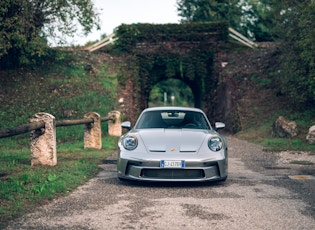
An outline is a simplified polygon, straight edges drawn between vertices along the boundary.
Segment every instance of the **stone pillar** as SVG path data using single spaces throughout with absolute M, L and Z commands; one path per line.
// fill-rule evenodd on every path
M 91 112 L 84 115 L 84 119 L 91 119 L 91 117 L 94 121 L 93 123 L 85 124 L 84 129 L 84 148 L 89 148 L 100 149 L 102 148 L 101 125 L 100 115 L 99 114 L 94 112 Z
M 108 123 L 108 132 L 110 136 L 115 136 L 120 137 L 122 135 L 121 118 L 121 113 L 118 111 L 112 111 L 108 113 L 108 116 L 113 116 L 115 117 L 115 121 L 109 120 Z
M 314 125 L 310 127 L 309 130 L 308 135 L 307 133 L 306 140 L 307 140 L 309 144 L 315 144 L 315 125 Z
M 53 166 L 57 165 L 56 137 L 56 133 L 55 118 L 53 115 L 46 113 L 37 113 L 30 118 L 30 122 L 34 122 L 45 121 L 45 128 L 38 130 L 31 131 L 30 136 L 31 141 L 30 146 L 32 154 L 31 166 L 38 165 L 44 165 Z

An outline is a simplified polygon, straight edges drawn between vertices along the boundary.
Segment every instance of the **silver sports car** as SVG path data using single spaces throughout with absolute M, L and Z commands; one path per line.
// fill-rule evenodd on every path
M 118 148 L 118 156 L 117 171 L 119 179 L 125 179 L 147 181 L 199 181 L 226 180 L 228 173 L 228 149 L 226 139 L 215 131 L 226 126 L 223 122 L 215 122 L 215 129 L 212 128 L 206 116 L 202 110 L 194 108 L 178 107 L 156 107 L 146 109 L 142 112 L 133 128 L 132 129 L 130 121 L 123 122 L 121 127 L 129 129 L 129 132 L 125 134 L 119 139 Z

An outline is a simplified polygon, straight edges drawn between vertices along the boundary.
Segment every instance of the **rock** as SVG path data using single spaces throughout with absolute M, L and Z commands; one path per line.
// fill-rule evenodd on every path
M 273 136 L 275 137 L 288 138 L 297 136 L 298 132 L 297 126 L 296 122 L 287 120 L 282 116 L 281 116 L 273 123 L 272 132 Z
M 315 125 L 314 125 L 310 127 L 309 130 L 308 135 L 307 133 L 306 140 L 307 140 L 309 144 L 315 144 Z

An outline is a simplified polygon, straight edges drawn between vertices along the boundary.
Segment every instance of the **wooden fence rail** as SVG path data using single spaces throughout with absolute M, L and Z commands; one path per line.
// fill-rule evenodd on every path
M 22 134 L 30 132 L 38 129 L 45 128 L 45 122 L 41 121 L 37 122 L 33 122 L 28 124 L 24 124 L 13 128 L 9 128 L 1 129 L 0 132 L 0 138 L 4 138 L 8 137 Z M 66 120 L 56 121 L 56 127 L 67 126 L 71 126 L 76 125 L 93 123 L 95 121 L 91 118 L 89 119 L 70 120 Z M 110 121 L 115 121 L 115 116 L 109 116 L 101 118 L 101 122 Z
M 8 137 L 22 134 L 27 133 L 34 130 L 40 129 L 45 127 L 45 123 L 42 121 L 38 122 L 35 122 L 28 124 L 21 125 L 16 127 L 12 128 L 1 129 L 0 132 L 0 138 L 4 138 Z
M 90 118 L 90 119 L 73 120 L 68 120 L 56 121 L 56 127 L 67 126 L 78 125 L 82 124 L 86 124 L 93 123 L 94 121 L 94 120 Z M 110 118 L 106 120 L 111 120 L 111 118 Z
M 56 127 L 79 125 L 84 124 L 84 148 L 92 148 L 101 149 L 102 145 L 101 122 L 108 122 L 108 134 L 114 136 L 121 136 L 120 111 L 110 111 L 107 117 L 101 118 L 98 113 L 92 112 L 85 114 L 84 119 L 76 120 L 67 120 L 55 121 L 55 117 L 53 115 L 45 113 L 36 113 L 30 120 L 31 123 L 22 125 L 12 128 L 0 129 L 0 138 L 4 138 L 26 133 L 30 132 L 30 144 L 32 155 L 31 165 L 48 165 L 53 166 L 57 164 L 56 145 Z

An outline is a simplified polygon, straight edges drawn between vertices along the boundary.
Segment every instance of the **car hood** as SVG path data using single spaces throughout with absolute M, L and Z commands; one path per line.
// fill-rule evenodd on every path
M 202 130 L 180 129 L 149 129 L 147 130 L 140 130 L 138 133 L 149 152 L 197 152 L 200 148 L 209 132 Z

